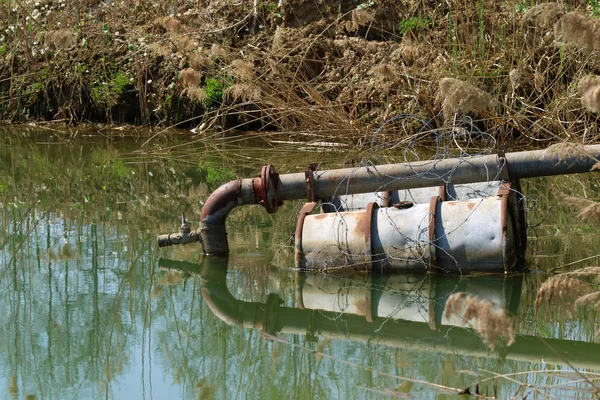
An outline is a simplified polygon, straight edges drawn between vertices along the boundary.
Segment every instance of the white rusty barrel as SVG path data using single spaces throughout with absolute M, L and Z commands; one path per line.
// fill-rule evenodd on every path
M 299 219 L 296 231 L 296 266 L 301 269 L 318 269 L 327 270 L 374 267 L 412 271 L 432 270 L 441 272 L 508 271 L 516 269 L 519 255 L 523 253 L 526 240 L 524 231 L 525 223 L 517 192 L 510 189 L 510 184 L 504 184 L 496 196 L 460 201 L 441 201 L 441 197 L 433 196 L 428 204 L 416 204 L 408 208 L 379 208 L 377 203 L 370 203 L 364 210 L 310 215 L 304 210 Z

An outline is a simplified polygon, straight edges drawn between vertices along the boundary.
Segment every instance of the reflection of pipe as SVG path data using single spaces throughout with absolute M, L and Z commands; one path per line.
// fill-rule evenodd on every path
M 364 307 L 357 307 L 358 314 L 344 313 L 332 304 L 317 309 L 281 307 L 279 296 L 271 294 L 265 303 L 246 302 L 235 299 L 226 286 L 227 258 L 204 258 L 202 265 L 161 260 L 161 267 L 182 269 L 189 273 L 200 273 L 203 300 L 218 318 L 231 325 L 247 328 L 256 328 L 273 335 L 280 332 L 305 335 L 309 337 L 322 337 L 383 344 L 387 346 L 474 356 L 497 357 L 498 353 L 492 353 L 472 330 L 445 325 L 451 322 L 438 315 L 428 322 L 417 322 L 380 316 L 380 309 L 384 309 L 383 299 L 391 300 L 395 295 L 393 280 L 399 279 L 399 275 L 389 275 L 385 291 L 370 287 L 361 288 L 359 283 L 365 277 L 353 278 L 351 282 L 353 290 L 357 290 L 360 300 L 354 304 L 364 301 L 366 292 L 370 292 L 371 316 Z M 551 350 L 536 337 L 519 335 L 513 345 L 499 350 L 502 357 L 513 360 L 563 365 L 585 368 L 600 368 L 600 344 L 554 339 L 545 339 Z M 431 285 L 427 289 L 438 302 L 431 309 L 443 310 L 443 304 L 453 290 L 468 290 L 470 283 L 478 287 L 479 277 L 449 279 L 446 277 L 429 282 L 430 277 L 412 278 Z M 503 297 L 509 310 L 517 310 L 522 281 L 520 276 L 510 277 L 506 280 L 499 276 L 484 278 L 488 283 L 495 279 L 503 284 Z M 299 278 L 307 278 L 298 289 L 306 307 L 307 297 L 314 290 L 314 285 L 304 286 L 314 278 L 303 274 Z M 481 291 L 481 293 L 489 292 L 489 288 Z
M 301 173 L 278 175 L 272 165 L 263 166 L 260 178 L 236 180 L 222 186 L 211 194 L 203 208 L 201 215 L 200 235 L 204 253 L 214 255 L 225 255 L 229 253 L 225 228 L 225 220 L 228 213 L 239 204 L 262 204 L 269 213 L 276 212 L 278 207 L 284 200 L 329 198 L 339 193 L 341 187 L 348 194 L 353 194 L 427 187 L 444 185 L 450 182 L 456 184 L 491 181 L 508 173 L 511 179 L 589 172 L 600 157 L 600 145 L 579 146 L 580 151 L 562 152 L 551 149 L 532 151 L 508 153 L 503 157 L 492 155 L 387 165 L 371 166 L 324 171 L 308 171 Z

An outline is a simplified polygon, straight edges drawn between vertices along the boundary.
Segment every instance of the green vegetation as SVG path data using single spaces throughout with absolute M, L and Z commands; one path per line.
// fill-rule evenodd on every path
M 427 30 L 433 26 L 433 20 L 429 17 L 418 16 L 414 16 L 400 22 L 399 29 L 399 34 L 404 35 L 408 33 L 416 33 Z
M 535 5 L 535 0 L 522 0 L 516 4 L 515 7 L 515 11 L 520 14 L 523 14 L 528 10 Z
M 121 96 L 131 84 L 131 81 L 128 73 L 121 71 L 117 71 L 112 77 L 109 83 L 111 89 L 117 96 Z
M 91 94 L 95 102 L 107 108 L 113 107 L 117 105 L 126 91 L 132 88 L 130 76 L 127 72 L 117 71 L 107 76 L 100 76 L 93 82 Z M 77 72 L 84 72 L 88 70 L 85 64 L 76 66 Z
M 588 0 L 588 4 L 590 8 L 590 11 L 591 15 L 597 18 L 600 18 L 600 1 L 596 0 Z
M 186 0 L 177 6 L 181 18 L 173 18 L 173 2 L 161 0 L 151 7 L 141 7 L 125 2 L 84 12 L 78 8 L 38 2 L 22 3 L 0 2 L 0 119 L 17 122 L 56 117 L 73 122 L 91 121 L 189 127 L 200 126 L 221 127 L 225 132 L 235 130 L 277 130 L 319 141 L 325 140 L 358 143 L 384 125 L 395 115 L 418 116 L 440 129 L 472 120 L 498 140 L 509 144 L 521 141 L 536 144 L 568 139 L 594 141 L 600 138 L 595 104 L 582 105 L 582 95 L 572 90 L 585 75 L 598 75 L 593 55 L 597 50 L 600 1 L 571 2 L 563 1 L 540 4 L 532 0 L 508 2 L 473 1 L 413 2 L 400 7 L 394 0 L 366 1 L 354 4 L 324 1 L 317 14 L 309 11 L 313 4 L 306 0 L 297 4 L 267 0 L 256 3 L 225 1 L 217 22 L 198 11 L 198 3 Z M 484 108 L 472 102 L 450 101 L 448 94 L 442 96 L 440 84 L 444 78 L 452 78 L 493 96 Z M 379 136 L 400 141 L 417 132 L 401 124 L 399 133 Z M 555 31 L 557 25 L 566 32 Z
M 207 77 L 205 81 L 205 88 L 204 88 L 206 95 L 204 102 L 208 107 L 221 104 L 223 99 L 223 94 L 225 90 L 231 86 L 232 82 L 230 78 L 218 76 L 214 76 L 210 77 Z

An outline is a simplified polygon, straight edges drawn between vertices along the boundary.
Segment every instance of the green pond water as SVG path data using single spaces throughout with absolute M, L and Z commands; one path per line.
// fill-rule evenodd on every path
M 456 389 L 498 398 L 590 398 L 600 382 L 599 314 L 592 309 L 582 312 L 558 301 L 535 310 L 535 296 L 551 269 L 571 264 L 560 271 L 599 265 L 600 228 L 576 216 L 580 210 L 560 205 L 555 193 L 600 198 L 598 177 L 587 175 L 533 179 L 522 183 L 529 210 L 528 273 L 508 276 L 375 275 L 301 275 L 294 270 L 292 234 L 302 202 L 288 202 L 272 216 L 256 205 L 234 209 L 227 224 L 231 250 L 229 258 L 202 257 L 200 244 L 158 249 L 155 236 L 176 231 L 183 210 L 195 229 L 203 202 L 215 188 L 234 178 L 257 176 L 262 165 L 272 162 L 280 173 L 303 171 L 308 163 L 320 163 L 320 169 L 342 167 L 350 151 L 360 158 L 360 150 L 308 149 L 298 145 L 269 143 L 260 139 L 197 140 L 183 135 L 156 138 L 144 146 L 148 136 L 99 131 L 56 135 L 50 130 L 0 130 L 0 398 L 15 399 L 313 399 L 404 398 L 433 399 L 456 398 Z M 509 347 L 501 337 L 492 350 L 475 331 L 444 315 L 445 300 L 456 290 L 476 294 L 503 306 L 513 316 L 517 340 Z M 383 161 L 404 161 L 407 152 L 393 150 L 381 156 Z

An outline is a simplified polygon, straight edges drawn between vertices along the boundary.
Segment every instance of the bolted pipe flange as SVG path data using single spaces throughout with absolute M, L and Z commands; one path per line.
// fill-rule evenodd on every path
M 279 175 L 275 170 L 274 165 L 268 164 L 262 167 L 260 178 L 255 178 L 252 182 L 255 200 L 255 203 L 262 205 L 268 213 L 275 213 L 283 203 L 279 198 Z

